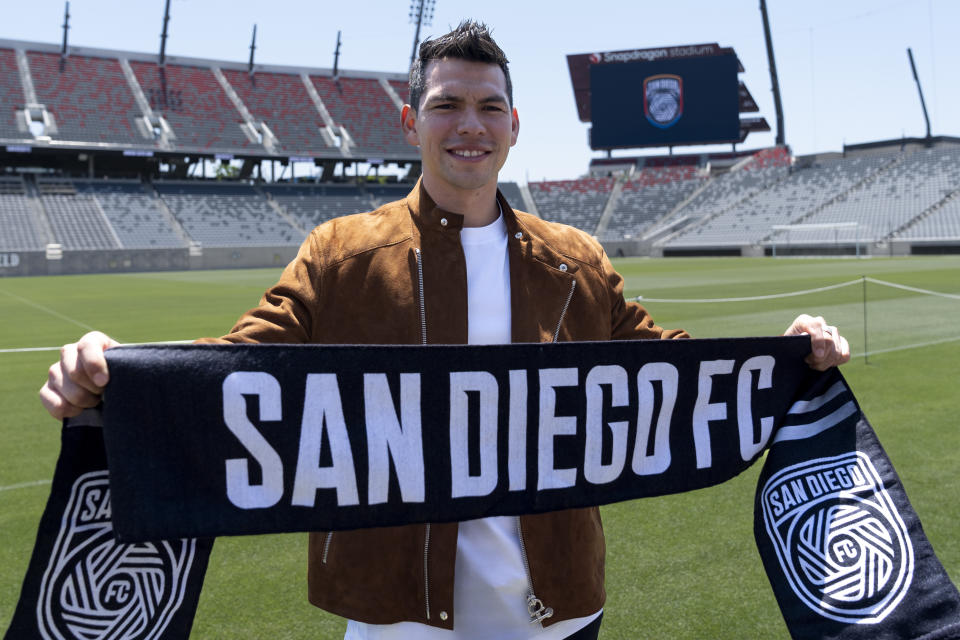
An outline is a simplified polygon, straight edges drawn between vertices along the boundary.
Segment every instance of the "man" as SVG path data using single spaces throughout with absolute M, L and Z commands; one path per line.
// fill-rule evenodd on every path
M 483 25 L 467 21 L 449 34 L 423 43 L 410 77 L 410 103 L 401 110 L 401 128 L 408 142 L 421 148 L 423 177 L 407 198 L 371 212 L 334 220 L 314 229 L 279 280 L 221 341 L 232 342 L 430 344 L 532 342 L 686 337 L 684 331 L 660 329 L 641 306 L 623 300 L 622 281 L 597 243 L 582 232 L 513 210 L 497 190 L 498 173 L 517 138 L 520 123 L 513 101 L 507 59 Z M 349 619 L 347 638 L 597 638 L 605 595 L 603 585 L 604 544 L 598 509 L 586 508 L 530 516 L 489 518 L 467 522 L 311 534 L 309 552 L 309 599 L 316 605 Z M 51 414 L 60 419 L 96 405 L 109 376 L 102 351 L 118 343 L 94 332 L 64 348 L 39 396 Z M 850 359 L 846 341 L 820 318 L 800 316 L 786 332 L 811 334 L 810 366 L 824 370 Z

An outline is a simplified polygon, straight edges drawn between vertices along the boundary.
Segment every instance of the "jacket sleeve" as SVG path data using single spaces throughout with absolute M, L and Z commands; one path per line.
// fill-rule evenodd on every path
M 622 276 L 614 269 L 605 252 L 601 248 L 601 268 L 610 295 L 611 339 L 616 340 L 639 339 L 661 339 L 690 338 L 689 334 L 681 329 L 665 329 L 655 324 L 651 316 L 643 306 L 636 302 L 625 300 L 623 294 L 624 282 Z
M 303 343 L 312 342 L 312 332 L 321 294 L 319 287 L 322 268 L 318 246 L 315 234 L 311 233 L 301 246 L 296 257 L 285 268 L 278 282 L 266 291 L 257 306 L 243 314 L 228 334 L 220 338 L 201 338 L 197 343 Z

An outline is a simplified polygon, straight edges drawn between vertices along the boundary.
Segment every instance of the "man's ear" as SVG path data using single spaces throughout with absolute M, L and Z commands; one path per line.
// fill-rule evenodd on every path
M 419 138 L 416 127 L 416 122 L 417 112 L 408 104 L 404 104 L 401 111 L 401 128 L 406 141 L 413 146 L 420 146 Z
M 519 130 L 519 118 L 518 113 L 516 108 L 514 107 L 511 114 L 512 118 L 512 134 L 510 146 L 514 146 L 517 141 Z

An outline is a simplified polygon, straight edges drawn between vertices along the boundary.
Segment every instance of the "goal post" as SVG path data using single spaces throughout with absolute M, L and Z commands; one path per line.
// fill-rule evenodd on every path
M 857 232 L 860 226 L 858 222 L 836 222 L 832 223 L 810 223 L 784 224 L 772 225 L 773 232 L 782 231 L 786 231 L 786 244 L 788 247 L 792 244 L 791 239 L 794 232 L 825 230 L 833 230 L 833 243 L 835 246 L 840 244 L 839 234 L 841 230 L 854 230 L 854 235 L 855 253 L 857 257 L 861 256 L 860 246 L 861 246 L 860 236 Z M 777 257 L 777 240 L 778 234 L 774 233 L 770 239 L 772 257 Z

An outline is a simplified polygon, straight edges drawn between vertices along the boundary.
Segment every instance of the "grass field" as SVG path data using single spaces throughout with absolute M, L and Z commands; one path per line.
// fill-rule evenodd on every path
M 264 288 L 277 279 L 277 269 L 0 279 L 0 443 L 0 629 L 5 629 L 12 616 L 59 448 L 59 425 L 43 412 L 36 395 L 57 352 L 22 349 L 52 347 L 74 340 L 92 326 L 126 342 L 177 340 L 224 334 L 240 313 L 256 303 Z M 864 352 L 863 290 L 860 284 L 814 294 L 753 302 L 647 303 L 659 325 L 685 328 L 698 337 L 779 334 L 799 312 L 821 314 L 840 327 L 859 356 L 842 369 L 900 475 L 935 550 L 955 582 L 960 578 L 960 478 L 958 413 L 960 409 L 960 300 L 925 295 L 868 283 L 867 288 L 868 364 Z M 608 541 L 607 592 L 602 638 L 782 638 L 788 636 L 755 548 L 752 531 L 753 496 L 759 464 L 741 476 L 718 487 L 675 496 L 613 505 L 602 509 Z M 292 535 L 219 539 L 216 543 L 194 626 L 195 638 L 325 638 L 342 636 L 344 621 L 309 606 L 305 594 L 306 536 Z M 868 276 L 885 281 L 960 295 L 960 257 L 855 260 L 688 259 L 616 261 L 630 297 L 700 299 L 766 295 L 821 287 Z

